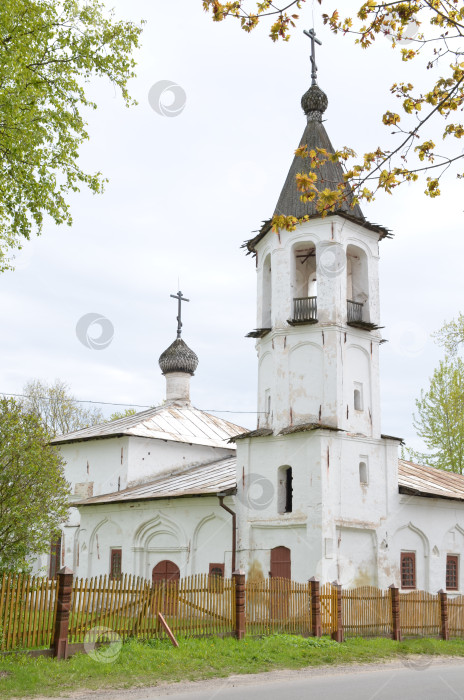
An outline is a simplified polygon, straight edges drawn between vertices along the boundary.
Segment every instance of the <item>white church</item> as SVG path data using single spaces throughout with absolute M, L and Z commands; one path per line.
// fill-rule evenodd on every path
M 464 591 L 464 477 L 399 460 L 400 439 L 381 433 L 379 378 L 379 248 L 389 236 L 387 228 L 367 222 L 358 205 L 350 208 L 349 203 L 322 219 L 312 203 L 302 203 L 294 181 L 303 161 L 295 156 L 274 213 L 310 218 L 291 232 L 273 233 L 269 220 L 245 247 L 257 260 L 257 328 L 248 335 L 255 338 L 258 361 L 258 426 L 251 432 L 194 408 L 190 399 L 190 382 L 199 360 L 181 337 L 180 313 L 177 339 L 161 355 L 159 363 L 166 380 L 166 401 L 160 406 L 125 418 L 57 437 L 53 443 L 63 456 L 73 493 L 69 519 L 48 557 L 42 557 L 37 566 L 53 577 L 59 566 L 68 565 L 78 577 L 131 573 L 153 580 L 174 579 L 199 572 L 227 576 L 241 568 L 252 579 L 282 576 L 302 582 L 313 576 L 349 587 L 365 584 L 386 587 L 393 583 L 404 589 Z M 322 121 L 328 101 L 314 79 L 301 101 L 307 123 L 300 143 L 334 152 Z M 340 164 L 325 163 L 318 171 L 318 187 L 334 186 L 343 179 Z

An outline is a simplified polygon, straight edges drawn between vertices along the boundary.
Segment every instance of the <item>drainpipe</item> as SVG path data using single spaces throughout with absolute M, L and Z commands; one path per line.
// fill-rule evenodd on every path
M 224 504 L 224 498 L 226 494 L 222 493 L 218 493 L 219 503 L 222 508 L 232 515 L 232 574 L 236 569 L 236 535 L 237 531 L 236 518 L 236 513 Z

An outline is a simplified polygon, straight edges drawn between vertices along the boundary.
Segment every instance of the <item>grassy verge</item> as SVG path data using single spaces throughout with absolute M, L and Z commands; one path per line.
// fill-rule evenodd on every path
M 259 639 L 248 638 L 240 642 L 233 639 L 180 639 L 180 648 L 173 648 L 169 642 L 156 640 L 145 642 L 129 641 L 105 662 L 81 653 L 64 662 L 43 658 L 33 659 L 23 655 L 0 658 L 0 698 L 5 698 L 41 695 L 51 696 L 69 693 L 76 690 L 104 688 L 123 688 L 152 685 L 165 681 L 196 680 L 230 675 L 262 672 L 278 669 L 296 669 L 311 666 L 374 662 L 402 657 L 420 663 L 420 654 L 464 656 L 464 640 L 441 641 L 432 639 L 410 640 L 400 643 L 385 639 L 366 640 L 358 638 L 339 644 L 327 638 L 316 639 L 285 635 L 275 635 Z

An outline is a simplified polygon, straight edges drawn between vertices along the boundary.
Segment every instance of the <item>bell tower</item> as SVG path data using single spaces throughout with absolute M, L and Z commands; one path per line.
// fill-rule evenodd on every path
M 255 339 L 258 362 L 258 428 L 237 438 L 237 510 L 239 526 L 239 565 L 254 576 L 268 576 L 274 558 L 285 550 L 286 566 L 294 579 L 303 581 L 314 575 L 323 580 L 343 579 L 342 570 L 356 562 L 356 571 L 367 571 L 364 583 L 376 584 L 379 559 L 384 555 L 378 549 L 377 531 L 387 516 L 387 503 L 397 489 L 398 439 L 381 435 L 379 383 L 379 347 L 382 341 L 379 326 L 379 241 L 390 235 L 388 229 L 367 221 L 347 184 L 343 203 L 323 218 L 313 202 L 302 202 L 295 175 L 308 169 L 308 160 L 295 155 L 273 214 L 301 219 L 293 231 L 272 231 L 270 218 L 245 246 L 256 258 L 257 280 L 257 327 L 247 335 Z M 300 101 L 307 122 L 299 145 L 311 150 L 323 149 L 334 152 L 323 122 L 329 99 L 318 85 L 314 53 L 315 35 L 309 32 L 312 43 L 312 83 Z M 316 168 L 318 190 L 335 189 L 343 180 L 343 166 L 328 159 Z
M 309 216 L 309 220 L 296 226 L 295 231 L 274 233 L 267 221 L 255 238 L 247 242 L 248 249 L 257 258 L 257 329 L 248 335 L 256 338 L 259 369 L 258 392 L 259 428 L 267 428 L 277 432 L 300 424 L 313 423 L 374 437 L 380 437 L 380 415 L 378 350 L 381 337 L 378 328 L 379 319 L 378 242 L 389 233 L 385 228 L 367 222 L 358 204 L 351 208 L 352 194 L 347 187 L 345 201 L 338 210 L 322 219 L 313 203 L 302 203 L 296 184 L 296 175 L 303 169 L 305 161 L 295 156 L 275 209 L 274 215 Z M 302 107 L 308 121 L 299 145 L 311 150 L 319 148 L 334 151 L 322 121 L 328 102 L 327 97 L 315 82 L 302 97 Z M 328 161 L 317 169 L 318 188 L 335 188 L 343 179 L 342 165 Z

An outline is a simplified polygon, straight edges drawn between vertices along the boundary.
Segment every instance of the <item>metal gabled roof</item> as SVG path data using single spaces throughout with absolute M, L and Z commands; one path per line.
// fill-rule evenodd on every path
M 187 470 L 179 470 L 168 475 L 164 475 L 154 480 L 116 492 L 90 498 L 72 503 L 72 507 L 113 503 L 123 503 L 131 501 L 139 501 L 178 497 L 214 495 L 221 493 L 233 492 L 236 487 L 236 457 L 230 457 Z
M 129 436 L 141 437 L 217 447 L 230 447 L 226 442 L 232 437 L 244 432 L 244 428 L 202 411 L 190 405 L 178 405 L 174 403 L 167 403 L 160 406 L 110 422 L 101 424 L 56 437 L 52 440 L 50 444 L 59 445 L 82 441 L 114 437 Z
M 217 495 L 219 493 L 233 493 L 237 487 L 236 457 L 228 457 L 223 459 L 194 468 L 178 470 L 145 483 L 128 488 L 122 491 L 97 496 L 72 503 L 72 506 L 86 506 L 113 503 L 120 503 L 178 497 Z M 426 497 L 437 497 L 454 500 L 464 501 L 464 476 L 399 459 L 399 473 L 398 484 L 400 493 Z
M 464 501 L 464 475 L 454 473 L 423 465 L 419 465 L 409 461 L 403 460 L 399 460 L 399 491 L 404 494 L 421 496 L 426 497 L 437 497 L 455 500 Z

